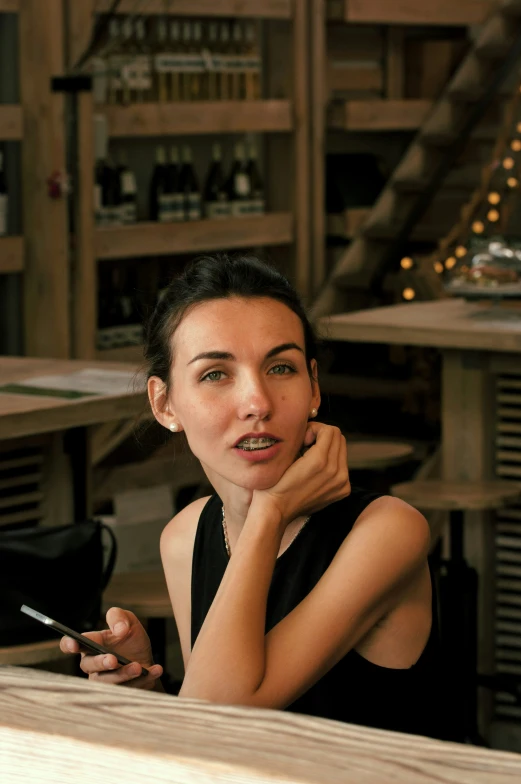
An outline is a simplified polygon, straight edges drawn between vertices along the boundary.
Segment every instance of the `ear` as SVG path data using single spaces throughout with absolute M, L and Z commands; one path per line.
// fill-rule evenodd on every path
M 312 358 L 311 363 L 311 377 L 312 397 L 311 406 L 318 410 L 321 402 L 321 398 L 318 380 L 318 368 L 316 360 Z
M 170 429 L 170 425 L 175 419 L 174 412 L 170 410 L 168 399 L 166 384 L 157 376 L 152 376 L 147 383 L 147 389 L 150 405 L 155 418 L 165 428 Z

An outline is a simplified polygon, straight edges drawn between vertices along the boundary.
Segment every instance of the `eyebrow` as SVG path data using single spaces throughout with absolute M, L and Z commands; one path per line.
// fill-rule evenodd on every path
M 188 364 L 188 365 L 202 359 L 209 360 L 224 360 L 235 361 L 236 359 L 234 355 L 229 352 L 217 351 L 210 351 L 197 354 Z M 293 342 L 287 342 L 279 345 L 273 348 L 266 354 L 265 359 L 271 358 L 285 351 L 292 350 L 297 350 L 304 354 L 304 350 L 297 344 Z

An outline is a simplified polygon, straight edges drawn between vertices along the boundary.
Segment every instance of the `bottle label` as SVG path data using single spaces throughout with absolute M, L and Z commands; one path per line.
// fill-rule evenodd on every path
M 121 208 L 122 216 L 122 222 L 125 224 L 131 224 L 137 222 L 137 206 L 134 201 L 130 201 L 124 203 Z
M 8 196 L 5 194 L 0 194 L 0 236 L 3 236 L 7 234 L 7 218 L 8 200 Z
M 243 199 L 245 200 L 234 200 L 230 202 L 230 209 L 232 217 L 242 217 L 246 216 L 250 214 L 250 204 L 251 204 L 249 200 Z
M 168 53 L 161 53 L 154 56 L 154 67 L 157 72 L 198 73 L 205 72 L 205 62 L 202 51 L 201 53 L 184 53 L 180 54 Z
M 171 200 L 172 220 L 175 222 L 179 222 L 184 221 L 185 217 L 184 196 L 182 193 L 175 193 L 171 195 Z
M 216 201 L 206 202 L 205 207 L 205 217 L 208 219 L 216 219 L 229 217 L 231 213 L 230 202 L 226 200 L 220 200 Z
M 152 77 L 150 63 L 150 59 L 144 55 L 133 58 L 130 63 L 126 63 L 122 68 L 122 77 L 125 84 L 128 89 L 145 91 L 151 89 L 152 83 Z
M 158 222 L 172 222 L 174 219 L 173 215 L 172 202 L 172 194 L 161 194 L 158 199 Z
M 137 193 L 137 187 L 135 177 L 132 171 L 124 171 L 121 176 L 121 185 L 122 191 L 124 195 L 133 195 Z
M 242 172 L 236 172 L 234 180 L 235 192 L 240 196 L 246 197 L 250 192 L 250 181 L 249 177 L 246 173 Z
M 186 220 L 201 220 L 201 197 L 199 193 L 189 193 L 186 198 Z
M 229 73 L 249 72 L 250 73 L 260 73 L 261 67 L 261 62 L 260 57 L 252 55 L 224 55 L 208 53 L 205 58 L 206 70 L 210 70 Z

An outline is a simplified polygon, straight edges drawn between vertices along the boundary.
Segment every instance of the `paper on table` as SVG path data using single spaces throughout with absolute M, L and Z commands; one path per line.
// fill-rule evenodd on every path
M 59 390 L 79 392 L 101 395 L 117 395 L 132 394 L 144 391 L 144 378 L 133 371 L 120 371 L 98 368 L 88 368 L 68 374 L 43 376 L 30 378 L 17 382 L 17 386 L 36 387 L 40 389 Z

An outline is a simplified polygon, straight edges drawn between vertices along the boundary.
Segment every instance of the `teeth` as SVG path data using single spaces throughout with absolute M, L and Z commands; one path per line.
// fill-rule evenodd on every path
M 268 447 L 275 443 L 276 443 L 275 439 L 267 438 L 251 438 L 242 440 L 237 446 L 240 448 L 248 451 L 252 451 L 258 449 L 263 449 Z

